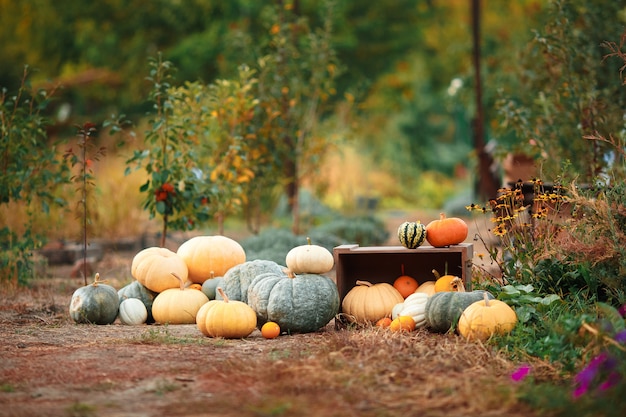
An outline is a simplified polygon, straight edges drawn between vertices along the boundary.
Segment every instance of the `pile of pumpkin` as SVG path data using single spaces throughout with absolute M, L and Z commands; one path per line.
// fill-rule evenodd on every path
M 183 243 L 176 252 L 160 247 L 145 248 L 134 256 L 131 267 L 133 281 L 118 291 L 100 280 L 97 273 L 94 283 L 75 290 L 70 303 L 70 316 L 77 323 L 110 324 L 119 318 L 121 323 L 132 325 L 154 322 L 165 324 L 195 324 L 202 333 L 210 337 L 245 338 L 258 327 L 264 337 L 271 338 L 283 333 L 303 333 L 316 331 L 330 322 L 338 313 L 340 301 L 336 283 L 324 275 L 334 267 L 334 257 L 326 248 L 309 243 L 292 248 L 285 258 L 286 267 L 269 260 L 247 260 L 244 249 L 237 241 L 224 236 L 196 236 Z
M 483 290 L 465 291 L 465 286 L 459 277 L 448 275 L 440 276 L 434 271 L 436 280 L 424 282 L 420 285 L 416 279 L 403 273 L 392 284 L 384 282 L 373 284 L 367 281 L 357 281 L 355 286 L 347 293 L 342 302 L 342 316 L 347 322 L 362 326 L 374 325 L 396 331 L 411 331 L 423 327 L 435 332 L 444 333 L 457 329 L 460 334 L 469 340 L 485 340 L 495 334 L 506 334 L 513 329 L 517 321 L 516 312 L 507 304 L 494 298 L 492 294 Z
M 342 302 L 342 315 L 349 322 L 361 325 L 373 325 L 388 328 L 394 331 L 412 331 L 423 326 L 435 332 L 445 333 L 455 329 L 464 337 L 471 340 L 485 340 L 495 334 L 506 334 L 514 328 L 517 322 L 516 312 L 507 304 L 494 298 L 489 292 L 481 290 L 466 292 L 464 282 L 458 277 L 446 274 L 442 277 L 434 269 L 435 280 L 425 282 L 420 285 L 416 279 L 405 274 L 402 266 L 402 273 L 392 284 L 384 282 L 373 284 L 367 281 L 356 281 L 356 285 L 347 293 Z M 403 222 L 398 229 L 398 238 L 401 244 L 409 249 L 414 249 L 422 245 L 426 239 L 433 247 L 444 247 L 458 244 L 464 241 L 468 234 L 467 224 L 460 218 L 452 217 L 448 218 L 442 213 L 439 218 L 426 225 L 419 222 Z

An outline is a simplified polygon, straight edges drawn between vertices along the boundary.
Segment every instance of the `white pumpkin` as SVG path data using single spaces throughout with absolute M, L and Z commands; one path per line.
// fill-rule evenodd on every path
M 140 299 L 134 298 L 127 298 L 122 301 L 119 306 L 119 310 L 118 315 L 121 323 L 127 325 L 138 325 L 143 324 L 146 322 L 148 315 L 147 309 L 144 303 Z
M 332 270 L 334 266 L 334 258 L 331 252 L 324 247 L 311 244 L 310 238 L 307 239 L 308 244 L 303 245 L 292 248 L 286 255 L 286 265 L 289 270 L 296 274 L 323 274 Z
M 429 295 L 421 292 L 417 292 L 408 296 L 403 302 L 396 305 L 392 311 L 392 318 L 401 316 L 408 316 L 412 317 L 416 324 L 416 328 L 425 325 L 426 318 L 425 317 L 425 312 L 426 302 L 428 301 Z

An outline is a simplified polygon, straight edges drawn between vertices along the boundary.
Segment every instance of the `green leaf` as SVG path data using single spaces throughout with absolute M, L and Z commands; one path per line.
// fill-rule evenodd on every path
M 517 315 L 519 322 L 523 324 L 529 322 L 533 317 L 537 315 L 537 312 L 535 308 L 531 306 L 525 305 L 524 306 L 520 306 L 515 308 L 515 311 Z

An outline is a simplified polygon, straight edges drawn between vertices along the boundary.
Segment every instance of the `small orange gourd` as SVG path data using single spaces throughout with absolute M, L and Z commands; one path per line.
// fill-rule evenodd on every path
M 415 292 L 419 285 L 416 279 L 408 275 L 405 275 L 404 268 L 404 263 L 401 266 L 401 275 L 395 279 L 393 285 L 400 293 L 404 298 L 408 297 L 411 294 Z

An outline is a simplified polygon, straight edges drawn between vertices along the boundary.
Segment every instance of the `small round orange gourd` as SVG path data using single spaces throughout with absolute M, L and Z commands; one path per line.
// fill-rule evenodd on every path
M 452 275 L 446 273 L 444 276 L 440 276 L 436 270 L 432 271 L 436 278 L 434 285 L 434 292 L 465 292 L 465 287 L 462 281 L 459 277 Z
M 440 213 L 440 218 L 432 221 L 426 226 L 426 237 L 428 242 L 434 247 L 443 247 L 462 243 L 467 237 L 469 232 L 467 223 L 463 220 L 457 217 L 446 217 L 445 213 Z
M 394 280 L 393 287 L 397 289 L 404 298 L 408 297 L 408 296 L 416 291 L 419 286 L 419 284 L 416 279 L 408 275 L 405 275 L 404 268 L 404 263 L 401 266 L 401 275 Z
M 271 339 L 275 338 L 279 336 L 281 332 L 280 326 L 275 322 L 271 321 L 267 321 L 269 322 L 264 323 L 262 327 L 261 328 L 261 333 L 263 337 L 267 339 Z
M 416 329 L 416 324 L 414 319 L 410 316 L 398 316 L 397 318 L 393 319 L 388 328 L 392 331 L 405 331 L 410 332 Z
M 487 293 L 485 293 L 483 300 L 472 303 L 465 309 L 459 319 L 458 326 L 459 333 L 468 340 L 479 340 L 484 341 L 495 334 L 503 335 L 513 330 L 517 322 L 517 317 L 515 311 L 506 303 L 496 299 L 489 300 Z

